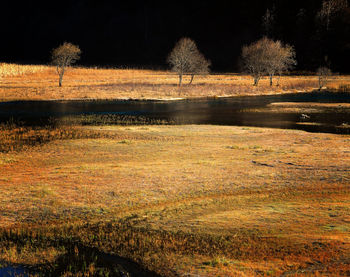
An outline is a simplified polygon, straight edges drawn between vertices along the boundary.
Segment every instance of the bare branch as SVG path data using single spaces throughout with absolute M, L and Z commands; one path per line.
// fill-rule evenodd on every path
M 272 80 L 274 76 L 290 69 L 296 65 L 295 54 L 294 48 L 289 45 L 284 45 L 279 41 L 274 41 L 265 37 L 260 40 L 248 46 L 244 46 L 242 49 L 242 57 L 244 70 L 248 72 L 254 79 L 254 85 L 258 85 L 259 80 L 265 75 L 269 75 L 270 79 L 270 85 L 272 85 Z
M 200 52 L 197 47 L 195 42 L 189 38 L 181 38 L 177 43 L 168 57 L 167 61 L 171 66 L 173 71 L 179 75 L 179 85 L 181 86 L 182 82 L 182 78 L 184 74 L 192 74 L 191 83 L 195 74 L 208 74 L 209 72 L 210 61 L 206 60 L 204 56 Z
M 321 10 L 318 12 L 317 16 L 320 20 L 321 24 L 325 25 L 326 30 L 329 31 L 331 22 L 332 20 L 336 15 L 338 13 L 343 10 L 347 8 L 348 5 L 347 0 L 323 0 Z
M 79 47 L 70 43 L 65 42 L 60 46 L 52 50 L 52 63 L 57 66 L 57 72 L 59 76 L 59 86 L 62 86 L 62 81 L 65 70 L 66 67 L 71 65 L 80 59 L 81 49 L 80 51 Z

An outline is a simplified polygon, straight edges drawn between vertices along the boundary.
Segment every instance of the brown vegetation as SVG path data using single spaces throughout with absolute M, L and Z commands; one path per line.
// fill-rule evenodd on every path
M 75 127 L 81 134 L 78 139 L 53 140 L 45 144 L 0 154 L 0 223 L 2 230 L 0 237 L 0 261 L 32 265 L 43 262 L 52 262 L 60 253 L 68 250 L 58 246 L 60 240 L 95 247 L 104 252 L 114 253 L 127 257 L 165 276 L 187 275 L 216 276 L 290 275 L 295 276 L 344 276 L 350 272 L 349 216 L 350 190 L 350 157 L 348 136 L 325 134 L 311 134 L 300 131 L 239 127 L 200 126 L 180 126 Z M 48 253 L 44 257 L 39 255 L 46 244 Z M 85 139 L 83 134 L 96 134 L 95 138 Z M 47 136 L 42 129 L 40 136 Z
M 284 45 L 279 41 L 274 41 L 266 37 L 264 37 L 258 41 L 248 46 L 244 46 L 242 49 L 242 55 L 243 69 L 248 73 L 254 78 L 254 85 L 257 86 L 260 80 L 263 76 L 268 75 L 270 80 L 270 87 L 273 83 L 273 78 L 277 73 L 279 76 L 284 72 L 290 70 L 296 63 L 295 56 L 295 52 L 292 46 L 288 45 Z
M 57 72 L 59 76 L 59 85 L 61 88 L 64 74 L 66 67 L 70 66 L 78 60 L 80 59 L 81 49 L 80 51 L 79 47 L 70 43 L 65 42 L 57 48 L 53 49 L 52 54 L 52 63 L 56 66 Z
M 17 64 L 1 63 L 0 66 L 0 80 L 5 77 L 18 76 L 26 75 L 35 73 L 47 70 L 47 66 L 39 65 L 23 65 Z
M 330 69 L 326 67 L 321 67 L 317 69 L 318 80 L 319 84 L 319 90 L 320 90 L 326 85 L 330 78 L 332 74 Z
M 55 67 L 25 67 L 19 66 L 18 72 L 28 72 L 20 75 L 3 76 L 0 83 L 0 101 L 23 100 L 60 100 L 83 99 L 171 99 L 181 97 L 185 98 L 208 97 L 221 97 L 286 93 L 314 90 L 318 88 L 318 76 L 282 76 L 279 87 L 270 87 L 267 79 L 261 80 L 259 87 L 252 87 L 250 76 L 234 74 L 214 74 L 206 76 L 198 75 L 195 85 L 178 87 L 177 75 L 170 72 L 145 70 L 125 69 L 68 68 L 65 74 L 65 87 L 56 87 L 57 75 Z M 349 76 L 333 76 L 327 84 L 327 88 L 347 90 L 350 80 Z M 192 76 L 186 76 L 189 82 Z
M 167 61 L 171 67 L 172 71 L 176 72 L 179 76 L 179 86 L 183 85 L 182 84 L 182 79 L 184 74 L 190 74 L 191 76 L 190 85 L 192 82 L 195 74 L 201 74 L 206 75 L 209 73 L 209 69 L 210 63 L 198 49 L 196 43 L 192 39 L 188 38 L 181 38 L 176 44 L 174 48 L 169 55 Z

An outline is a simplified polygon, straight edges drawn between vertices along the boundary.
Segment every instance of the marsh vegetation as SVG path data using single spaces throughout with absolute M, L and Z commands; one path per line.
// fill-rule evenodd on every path
M 348 72 L 350 11 L 347 0 L 323 0 L 300 4 L 295 1 L 276 1 L 269 7 L 262 1 L 203 1 L 183 4 L 166 2 L 160 5 L 130 1 L 74 1 L 51 8 L 32 2 L 27 5 L 16 3 L 8 11 L 6 3 L 2 17 L 4 24 L 2 57 L 10 61 L 48 61 L 48 48 L 66 37 L 84 47 L 66 42 L 51 51 L 51 66 L 0 63 L 0 275 L 59 276 L 177 277 L 206 276 L 350 276 L 350 77 L 335 72 Z M 72 67 L 82 54 L 82 64 L 128 64 L 169 66 L 157 70 L 120 68 Z M 243 73 L 210 73 L 212 64 L 214 70 L 238 70 L 240 66 Z M 194 34 L 199 44 L 191 38 L 178 38 L 182 34 Z M 267 8 L 260 21 L 256 16 Z
M 78 115 L 73 113 L 47 120 L 35 125 L 13 120 L 0 125 L 0 259 L 3 270 L 14 268 L 34 276 L 206 276 L 297 275 L 343 276 L 350 272 L 349 217 L 350 152 L 348 135 L 309 133 L 303 131 L 249 127 L 202 125 L 176 125 L 177 121 L 148 117 L 141 114 L 86 114 Z M 0 89 L 2 101 L 18 99 L 24 100 L 146 98 L 173 98 L 179 94 L 177 76 L 162 72 L 132 70 L 88 69 L 79 68 L 66 71 L 64 87 L 58 88 L 54 68 L 46 67 L 20 76 L 5 76 Z M 203 80 L 199 75 L 192 86 L 181 86 L 181 96 L 186 97 L 219 96 L 257 94 L 284 94 L 288 91 L 307 90 L 318 85 L 317 76 L 303 77 L 282 77 L 280 87 L 271 87 L 267 79 L 252 90 L 251 78 L 239 75 L 212 75 Z M 324 109 L 330 113 L 349 110 L 348 103 L 287 102 L 274 101 L 261 107 L 252 105 L 245 110 L 258 115 L 292 113 L 314 117 L 315 110 Z M 336 90 L 340 87 L 347 91 L 348 76 L 332 77 L 327 86 Z M 9 103 L 2 103 L 2 116 Z M 344 120 L 343 131 L 349 129 Z M 189 105 L 190 101 L 183 101 L 181 105 Z M 155 107 L 155 101 L 147 104 Z M 85 73 L 84 80 L 78 77 Z
M 174 276 L 190 274 L 224 276 L 268 274 L 272 275 L 291 274 L 345 275 L 349 270 L 349 244 L 347 239 L 350 228 L 348 214 L 350 161 L 349 136 L 326 134 L 312 134 L 301 131 L 239 127 L 185 125 L 181 126 L 73 126 L 65 127 L 66 133 L 45 129 L 25 131 L 49 139 L 43 144 L 32 144 L 0 153 L 1 219 L 0 258 L 3 264 L 20 264 L 33 273 L 58 273 L 67 276 L 97 274 L 106 270 L 118 277 L 116 270 L 128 270 L 128 261 L 119 267 L 117 262 L 109 262 L 109 258 L 123 261 L 121 257 L 138 263 L 145 272 L 155 272 L 163 276 Z M 65 257 L 75 257 L 70 264 Z

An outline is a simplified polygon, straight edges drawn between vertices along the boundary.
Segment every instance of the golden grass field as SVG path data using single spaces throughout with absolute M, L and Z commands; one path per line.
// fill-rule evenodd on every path
M 199 125 L 81 126 L 78 120 L 70 124 L 63 121 L 55 127 L 27 127 L 11 123 L 0 125 L 0 268 L 7 265 L 20 265 L 37 270 L 54 270 L 68 252 L 78 257 L 82 246 L 129 259 L 163 276 L 350 276 L 350 137 L 346 135 L 311 133 L 301 131 L 245 127 Z M 58 77 L 54 67 L 0 64 L 0 101 L 23 100 L 118 99 L 163 99 L 271 94 L 310 91 L 317 88 L 317 76 L 283 76 L 279 87 L 270 87 L 266 78 L 256 87 L 252 87 L 252 77 L 235 74 L 196 76 L 192 85 L 184 85 L 179 89 L 177 76 L 170 72 L 145 70 L 69 68 L 65 75 L 62 88 L 58 87 Z M 67 267 L 58 276 L 107 276 L 112 273 L 99 271 L 97 261 L 84 262 L 83 266 Z M 266 107 L 269 111 L 310 113 L 320 104 L 312 103 L 273 103 Z M 349 90 L 350 76 L 335 76 L 326 85 L 331 90 Z M 322 107 L 348 109 L 348 104 L 321 104 Z
M 39 243 L 40 239 L 57 240 L 69 237 L 84 245 L 93 246 L 106 253 L 114 253 L 131 259 L 164 276 L 346 276 L 350 271 L 350 137 L 345 135 L 307 133 L 303 131 L 238 127 L 185 125 L 181 126 L 129 126 L 71 127 L 60 130 L 27 130 L 12 128 L 2 141 L 19 133 L 40 136 L 51 132 L 52 140 L 20 150 L 0 153 L 0 224 L 3 234 L 0 238 L 0 261 L 33 266 L 44 263 L 55 263 L 55 259 L 65 252 L 65 248 Z M 10 231 L 29 242 L 19 244 L 8 235 Z M 93 276 L 94 264 L 85 272 L 85 276 Z
M 63 79 L 63 87 L 58 87 L 58 77 L 55 67 L 47 66 L 27 66 L 3 64 L 0 67 L 0 101 L 23 100 L 58 100 L 81 99 L 160 99 L 206 97 L 223 97 L 241 95 L 253 95 L 312 91 L 318 88 L 317 76 L 281 76 L 280 86 L 270 87 L 267 78 L 261 80 L 258 87 L 252 86 L 253 81 L 250 76 L 235 74 L 216 74 L 205 76 L 196 76 L 192 85 L 186 85 L 191 77 L 184 77 L 184 85 L 179 89 L 177 75 L 169 71 L 160 71 L 125 69 L 70 68 L 66 72 Z M 334 76 L 326 86 L 333 89 L 344 88 L 348 89 L 350 82 L 350 76 Z

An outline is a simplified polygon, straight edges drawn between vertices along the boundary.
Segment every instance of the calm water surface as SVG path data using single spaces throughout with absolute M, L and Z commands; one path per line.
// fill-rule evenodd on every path
M 58 118 L 70 115 L 94 114 L 99 115 L 115 114 L 122 115 L 141 116 L 152 119 L 174 120 L 183 124 L 201 124 L 224 125 L 270 127 L 292 129 L 299 129 L 314 132 L 349 133 L 349 128 L 344 128 L 350 121 L 350 108 L 326 108 L 318 107 L 304 118 L 301 111 L 281 112 L 273 112 L 268 108 L 268 104 L 279 102 L 305 102 L 328 103 L 350 103 L 350 93 L 341 93 L 315 92 L 311 93 L 288 94 L 271 96 L 254 96 L 192 100 L 168 101 L 65 101 L 30 101 L 6 102 L 0 103 L 0 122 L 4 122 L 11 118 L 34 124 L 40 124 L 48 118 Z M 260 108 L 259 112 L 253 111 Z

